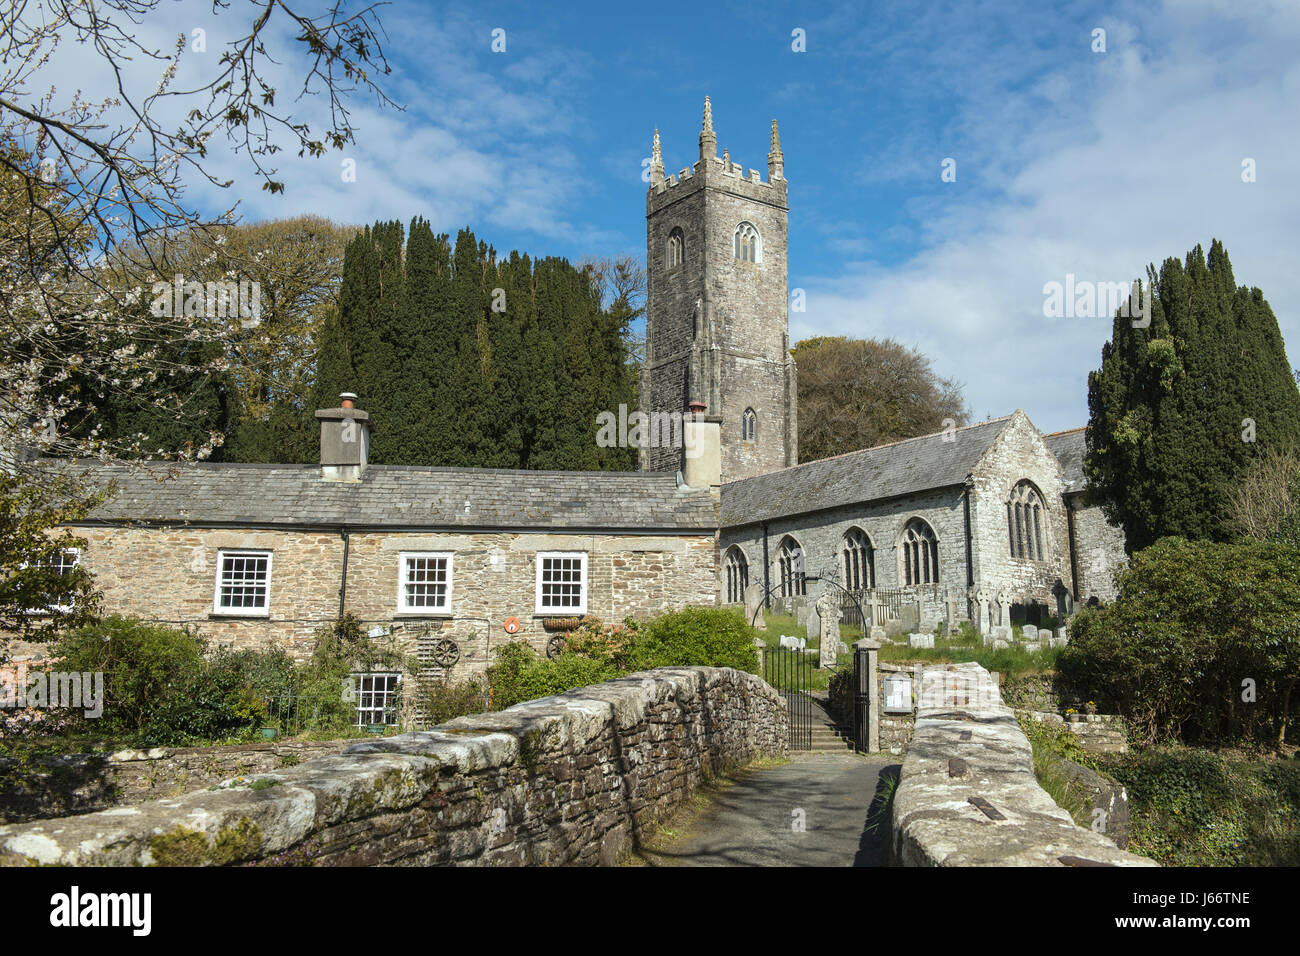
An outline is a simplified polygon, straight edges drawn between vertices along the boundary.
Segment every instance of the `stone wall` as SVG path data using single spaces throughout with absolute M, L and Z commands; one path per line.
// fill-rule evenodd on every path
M 922 672 L 916 727 L 893 800 L 891 853 L 895 862 L 906 866 L 1076 866 L 1097 865 L 1154 866 L 1154 861 L 1120 850 L 1110 838 L 1076 825 L 1039 785 L 1035 777 L 1031 749 L 1010 708 L 1002 703 L 995 679 L 977 664 L 927 666 Z
M 1058 581 L 1069 587 L 1071 578 L 1068 521 L 1062 494 L 1062 467 L 1022 411 L 1012 417 L 974 469 L 971 505 L 974 580 L 979 584 L 1005 589 L 1018 604 L 1032 599 L 1054 608 L 1053 588 Z M 1016 483 L 1028 479 L 1040 493 L 1045 508 L 1044 545 L 1048 559 L 1040 561 L 1011 557 L 1007 507 L 1008 498 Z
M 612 622 L 690 605 L 713 605 L 716 597 L 716 547 L 713 534 L 652 535 L 616 534 L 358 532 L 350 535 L 346 609 L 368 626 L 391 628 L 398 639 L 431 629 L 457 642 L 462 653 L 454 678 L 485 669 L 493 648 L 506 641 L 523 639 L 542 652 L 551 635 L 543 629 L 543 616 L 536 614 L 536 554 L 540 551 L 579 551 L 588 553 L 588 613 Z M 71 529 L 88 541 L 81 560 L 105 595 L 105 610 L 168 623 L 193 625 L 215 644 L 241 649 L 281 645 L 300 660 L 310 654 L 317 626 L 338 617 L 344 546 L 340 535 L 317 532 L 94 526 Z M 270 549 L 273 553 L 269 617 L 239 617 L 212 613 L 219 548 Z M 410 614 L 398 612 L 400 553 L 427 550 L 454 554 L 450 614 Z M 522 624 L 518 634 L 506 634 L 502 622 L 514 615 Z
M 13 759 L 0 759 L 0 822 L 7 823 L 90 812 L 161 797 L 174 797 L 230 779 L 289 767 L 314 757 L 343 751 L 350 741 L 280 741 L 257 744 L 184 748 L 154 748 L 147 750 L 125 750 L 113 753 L 41 757 L 32 768 L 18 768 Z
M 1082 497 L 1070 496 L 1074 507 L 1074 529 L 1077 558 L 1078 600 L 1080 604 L 1088 604 L 1094 600 L 1113 601 L 1117 595 L 1113 575 L 1127 563 L 1123 530 L 1107 521 L 1100 507 L 1081 507 Z
M 789 721 L 782 698 L 757 676 L 729 669 L 696 667 L 656 669 L 492 713 L 460 718 L 434 729 L 354 744 L 345 751 L 214 790 L 59 820 L 0 826 L 0 862 L 8 864 L 128 865 L 265 864 L 350 865 L 502 865 L 612 864 L 710 776 L 757 759 L 785 753 Z
M 833 574 L 842 562 L 843 535 L 852 527 L 863 529 L 873 546 L 877 587 L 899 588 L 903 579 L 902 557 L 899 545 L 905 524 L 913 517 L 920 517 L 930 524 L 938 538 L 940 577 L 938 586 L 921 586 L 914 591 L 922 600 L 923 624 L 932 625 L 943 619 L 943 598 L 948 588 L 957 588 L 964 597 L 967 578 L 963 489 L 956 487 L 888 500 L 843 507 L 824 512 L 768 522 L 769 584 L 779 585 L 778 559 L 781 540 L 789 534 L 803 551 L 807 575 Z M 763 529 L 759 524 L 721 530 L 720 553 L 725 554 L 732 545 L 742 550 L 749 565 L 749 582 L 763 584 Z M 810 600 L 815 598 L 816 583 L 808 584 Z M 838 570 L 837 580 L 843 581 L 843 569 Z M 963 598 L 961 612 L 966 612 Z

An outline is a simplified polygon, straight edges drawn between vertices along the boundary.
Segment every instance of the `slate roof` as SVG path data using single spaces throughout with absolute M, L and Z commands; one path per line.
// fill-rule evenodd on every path
M 725 484 L 721 493 L 721 526 L 732 527 L 964 483 L 979 458 L 987 451 L 1013 416 L 1006 416 L 946 433 L 942 432 L 836 456 Z
M 1044 435 L 1042 440 L 1062 465 L 1066 485 L 1065 494 L 1081 493 L 1087 487 L 1083 469 L 1083 460 L 1086 449 L 1085 427 Z
M 323 482 L 318 465 L 268 465 L 197 463 L 183 465 L 148 465 L 96 464 L 88 467 L 94 483 L 115 481 L 118 492 L 91 515 L 91 521 L 214 524 L 226 526 L 341 526 L 431 530 L 449 528 L 662 531 L 715 531 L 717 515 L 708 489 L 679 489 L 673 474 L 539 471 L 370 465 L 360 483 Z

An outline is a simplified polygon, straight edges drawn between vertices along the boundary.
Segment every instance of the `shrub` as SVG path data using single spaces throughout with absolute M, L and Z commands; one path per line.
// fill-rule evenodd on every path
M 1058 654 L 1059 686 L 1081 700 L 1093 699 L 1117 708 L 1144 740 L 1284 740 L 1289 715 L 1294 712 L 1293 690 L 1300 673 L 1300 550 L 1272 543 L 1222 544 L 1168 538 L 1136 554 L 1118 578 L 1119 592 L 1116 602 L 1079 613 L 1071 627 L 1071 643 Z
M 619 676 L 621 671 L 611 663 L 587 657 L 567 650 L 555 659 L 541 657 L 524 642 L 512 642 L 495 649 L 496 661 L 488 671 L 494 709 L 501 709 L 526 701 L 562 693 L 575 688 L 597 683 Z
M 1105 770 L 1128 789 L 1133 817 L 1131 850 L 1150 855 L 1164 865 L 1300 865 L 1300 765 L 1295 761 L 1255 761 L 1238 756 L 1176 746 L 1145 748 L 1123 757 L 1110 757 Z
M 61 659 L 60 669 L 84 672 L 103 672 L 105 685 L 104 713 L 95 729 L 110 733 L 136 734 L 155 724 L 159 713 L 183 705 L 186 691 L 204 668 L 205 642 L 190 630 L 145 623 L 137 619 L 114 615 L 98 623 L 83 627 L 63 635 L 54 646 L 54 656 Z
M 420 684 L 416 694 L 416 704 L 426 726 L 441 724 L 456 717 L 488 711 L 488 696 L 485 681 L 479 677 L 459 683 L 452 683 L 448 681 L 432 681 Z
M 687 608 L 682 610 L 664 613 L 643 624 L 619 660 L 628 671 L 667 666 L 699 665 L 719 667 L 730 667 L 752 673 L 757 672 L 757 656 L 754 644 L 756 632 L 744 619 L 743 614 L 732 608 Z

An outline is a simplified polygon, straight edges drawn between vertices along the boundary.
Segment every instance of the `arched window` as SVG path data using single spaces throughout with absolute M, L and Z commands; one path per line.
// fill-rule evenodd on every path
M 796 540 L 787 535 L 781 542 L 778 553 L 778 571 L 782 597 L 805 596 L 806 592 L 804 553 Z
M 667 243 L 666 256 L 667 268 L 672 269 L 682 265 L 685 257 L 684 234 L 679 226 L 670 231 Z
M 912 585 L 937 583 L 939 578 L 938 569 L 938 548 L 937 539 L 931 527 L 923 519 L 913 518 L 905 526 L 901 542 L 902 556 L 902 578 L 905 585 Z
M 756 437 L 756 431 L 757 417 L 755 411 L 751 408 L 747 408 L 742 415 L 742 441 L 754 441 Z
M 761 263 L 761 244 L 759 235 L 755 227 L 750 222 L 741 222 L 736 230 L 734 237 L 734 257 L 738 260 L 753 263 Z
M 874 558 L 874 550 L 868 537 L 861 529 L 853 527 L 844 535 L 841 555 L 843 564 L 845 587 L 852 591 L 875 587 Z
M 748 565 L 744 554 L 737 546 L 733 546 L 728 550 L 725 562 L 726 588 L 726 603 L 743 603 L 745 590 L 748 586 Z
M 1046 510 L 1041 495 L 1029 481 L 1020 481 L 1013 488 L 1007 502 L 1007 511 L 1010 551 L 1011 557 L 1029 560 L 1046 560 L 1044 529 L 1046 521 Z

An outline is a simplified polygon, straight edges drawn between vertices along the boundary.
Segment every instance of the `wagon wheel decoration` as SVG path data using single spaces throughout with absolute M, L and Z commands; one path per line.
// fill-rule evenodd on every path
M 550 638 L 547 644 L 546 653 L 548 658 L 553 659 L 557 658 L 562 654 L 565 643 L 565 639 L 564 635 L 557 635 Z
M 443 638 L 435 641 L 432 650 L 432 658 L 437 665 L 448 669 L 454 666 L 460 659 L 460 649 L 457 643 L 451 639 Z

